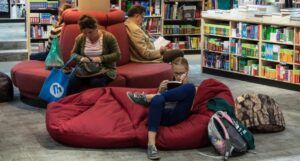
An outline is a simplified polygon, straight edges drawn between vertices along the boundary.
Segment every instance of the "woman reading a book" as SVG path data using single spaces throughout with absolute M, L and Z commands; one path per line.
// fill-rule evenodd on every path
M 160 125 L 169 126 L 177 124 L 185 120 L 189 116 L 195 94 L 195 87 L 192 83 L 188 83 L 188 75 L 189 67 L 188 62 L 185 58 L 179 57 L 172 62 L 172 66 L 174 78 L 175 81 L 171 81 L 167 80 L 162 81 L 158 89 L 158 94 L 148 94 L 133 92 L 126 92 L 129 99 L 135 103 L 145 106 L 149 108 L 148 119 L 148 146 L 147 155 L 149 159 L 160 159 L 156 146 L 156 135 Z

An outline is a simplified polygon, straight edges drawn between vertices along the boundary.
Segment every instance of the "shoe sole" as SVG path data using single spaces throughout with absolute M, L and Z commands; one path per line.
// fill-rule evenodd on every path
M 147 105 L 144 105 L 137 103 L 133 100 L 132 99 L 129 95 L 129 92 L 126 92 L 126 94 L 129 99 L 132 103 L 140 105 L 144 107 L 147 107 Z
M 148 159 L 153 160 L 160 160 L 160 157 L 158 156 L 154 157 L 148 157 Z

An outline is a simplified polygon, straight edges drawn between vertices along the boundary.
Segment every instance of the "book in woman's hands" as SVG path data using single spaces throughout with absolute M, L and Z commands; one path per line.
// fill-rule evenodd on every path
M 168 91 L 169 90 L 180 86 L 181 84 L 182 86 L 182 82 L 176 81 L 168 81 L 167 86 Z

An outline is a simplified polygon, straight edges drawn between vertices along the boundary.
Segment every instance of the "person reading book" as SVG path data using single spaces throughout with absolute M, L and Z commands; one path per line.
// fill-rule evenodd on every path
M 169 126 L 177 124 L 187 119 L 190 113 L 194 98 L 195 94 L 195 87 L 192 83 L 188 83 L 188 75 L 189 67 L 187 59 L 180 57 L 175 59 L 172 63 L 172 68 L 174 76 L 174 80 L 177 81 L 177 87 L 171 88 L 168 89 L 169 80 L 163 80 L 158 88 L 158 93 L 154 94 L 147 94 L 136 92 L 127 91 L 128 98 L 133 102 L 144 106 L 149 108 L 148 119 L 148 146 L 147 155 L 149 159 L 159 159 L 160 157 L 158 151 L 156 147 L 156 136 L 160 125 L 165 126 Z
M 126 29 L 129 39 L 129 49 L 131 53 L 130 57 L 131 61 L 136 62 L 146 63 L 151 62 L 173 62 L 171 61 L 178 57 L 183 57 L 183 53 L 182 51 L 178 49 L 174 50 L 167 50 L 165 46 L 163 46 L 158 49 L 155 48 L 154 42 L 151 38 L 151 37 L 146 30 L 145 32 L 141 27 L 143 22 L 145 11 L 146 11 L 144 7 L 140 6 L 134 6 L 128 10 L 128 18 L 125 22 Z M 161 42 L 165 43 L 167 41 L 160 38 L 158 41 Z

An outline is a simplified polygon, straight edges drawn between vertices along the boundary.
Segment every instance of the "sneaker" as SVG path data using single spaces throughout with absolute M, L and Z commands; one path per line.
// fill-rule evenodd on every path
M 149 106 L 149 104 L 146 99 L 146 97 L 144 93 L 134 92 L 127 92 L 127 95 L 130 100 L 135 103 L 138 104 L 145 106 Z
M 148 145 L 147 153 L 147 157 L 152 160 L 156 160 L 160 159 L 160 157 L 157 149 L 155 145 Z

